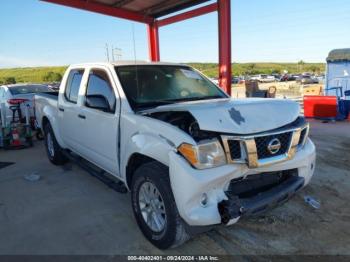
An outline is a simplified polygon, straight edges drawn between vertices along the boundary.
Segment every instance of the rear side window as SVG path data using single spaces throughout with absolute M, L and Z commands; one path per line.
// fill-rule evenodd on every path
M 77 103 L 79 90 L 83 75 L 84 71 L 84 70 L 79 69 L 77 70 L 72 70 L 69 74 L 65 91 L 65 96 L 68 101 L 75 103 Z
M 101 70 L 97 70 L 95 69 L 90 72 L 87 89 L 86 94 L 87 95 L 100 95 L 104 96 L 107 100 L 109 104 L 110 110 L 109 112 L 113 113 L 115 112 L 116 102 L 116 98 L 110 81 L 108 75 L 105 71 Z

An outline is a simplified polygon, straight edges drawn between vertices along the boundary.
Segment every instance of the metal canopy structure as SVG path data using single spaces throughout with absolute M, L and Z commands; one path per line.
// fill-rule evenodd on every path
M 149 57 L 151 61 L 160 61 L 159 34 L 158 32 L 160 27 L 209 13 L 214 12 L 218 12 L 219 50 L 219 86 L 231 96 L 231 23 L 230 0 L 218 0 L 214 3 L 201 6 L 194 9 L 192 8 L 198 5 L 210 1 L 208 0 L 40 0 L 43 1 L 84 10 L 143 23 L 147 25 L 149 53 Z M 186 11 L 189 8 L 193 9 Z M 165 18 L 161 17 L 168 16 Z M 173 13 L 180 12 L 176 14 Z

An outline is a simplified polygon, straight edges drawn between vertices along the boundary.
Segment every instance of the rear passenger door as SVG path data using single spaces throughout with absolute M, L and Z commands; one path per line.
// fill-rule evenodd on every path
M 82 130 L 80 126 L 79 115 L 80 110 L 79 110 L 82 98 L 79 94 L 79 91 L 82 85 L 84 73 L 84 69 L 72 69 L 69 73 L 66 83 L 64 94 L 60 94 L 60 102 L 58 106 L 58 113 L 59 125 L 60 133 L 66 145 L 68 145 L 69 149 L 81 154 L 83 149 L 81 145 L 80 137 Z
M 111 74 L 108 69 L 102 67 L 100 68 L 94 68 L 90 69 L 85 92 L 85 99 L 80 114 L 84 116 L 84 118 L 80 120 L 80 128 L 84 131 L 80 133 L 80 137 L 85 148 L 86 153 L 85 157 L 89 160 L 112 174 L 117 175 L 119 170 L 118 155 L 119 113 L 120 103 L 118 97 L 119 97 Z M 108 110 L 103 110 L 90 107 L 86 100 L 86 95 L 103 96 L 108 102 L 109 106 Z

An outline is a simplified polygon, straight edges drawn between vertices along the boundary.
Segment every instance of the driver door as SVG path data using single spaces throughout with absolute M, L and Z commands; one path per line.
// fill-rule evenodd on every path
M 114 175 L 118 175 L 119 165 L 118 160 L 118 156 L 119 114 L 120 102 L 117 98 L 116 86 L 111 79 L 113 79 L 109 69 L 100 67 L 102 68 L 91 68 L 89 74 L 85 92 L 85 99 L 87 95 L 100 95 L 105 97 L 109 105 L 109 109 L 104 111 L 102 110 L 89 107 L 85 100 L 82 105 L 80 113 L 79 112 L 80 117 L 79 121 L 82 132 L 80 134 L 80 138 L 84 147 L 85 157 L 90 161 Z

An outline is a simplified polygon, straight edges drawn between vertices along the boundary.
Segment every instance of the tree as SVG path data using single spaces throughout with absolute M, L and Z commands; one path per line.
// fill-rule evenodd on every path
M 314 73 L 317 73 L 315 72 L 319 73 L 321 71 L 319 67 L 315 65 L 313 65 L 308 68 Z
M 60 73 L 56 73 L 51 71 L 49 72 L 43 76 L 43 81 L 46 82 L 60 82 L 62 79 L 62 75 Z
M 8 85 L 9 84 L 16 84 L 16 79 L 13 77 L 6 77 L 4 80 L 4 84 Z
M 303 60 L 300 60 L 298 63 L 299 69 L 300 67 L 299 71 L 303 71 L 303 67 L 305 63 Z
M 247 70 L 246 69 L 245 74 L 250 75 L 254 74 L 258 71 L 254 70 L 256 69 L 256 64 L 254 63 L 250 63 L 249 65 L 248 63 Z

